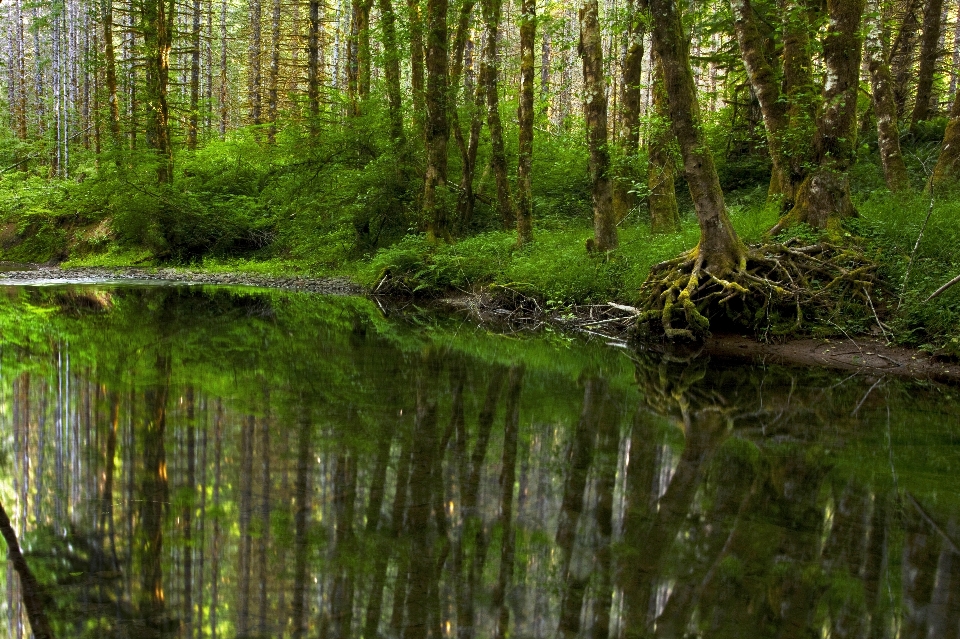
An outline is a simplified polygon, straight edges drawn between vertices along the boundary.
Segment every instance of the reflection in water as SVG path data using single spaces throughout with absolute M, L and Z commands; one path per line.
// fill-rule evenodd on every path
M 432 326 L 417 331 L 382 320 L 364 300 L 152 288 L 11 290 L 0 304 L 0 414 L 4 435 L 0 491 L 34 572 L 53 594 L 47 610 L 58 637 L 401 637 L 805 637 L 960 637 L 960 494 L 953 479 L 960 464 L 960 418 L 951 389 L 926 384 L 838 377 L 824 372 L 700 362 L 686 363 L 578 346 L 551 346 Z M 16 574 L 7 568 L 4 632 L 19 639 L 30 636 Z

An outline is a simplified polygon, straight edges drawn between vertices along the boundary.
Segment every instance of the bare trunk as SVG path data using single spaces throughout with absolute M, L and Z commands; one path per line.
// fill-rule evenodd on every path
M 192 150 L 196 148 L 198 139 L 199 113 L 201 64 L 201 0 L 193 0 L 193 5 L 191 45 L 190 103 L 187 136 L 187 147 Z
M 151 0 L 143 4 L 143 25 L 144 45 L 147 53 L 146 76 L 147 101 L 148 105 L 147 138 L 148 143 L 155 152 L 159 163 L 157 173 L 158 183 L 167 184 L 173 181 L 173 156 L 170 135 L 168 97 L 169 59 L 172 42 L 172 29 L 174 4 L 173 0 Z
M 267 140 L 271 145 L 276 141 L 279 92 L 280 57 L 281 37 L 281 23 L 282 11 L 281 0 L 274 0 L 271 19 L 271 53 L 267 95 L 268 93 L 267 120 L 270 124 L 267 133 Z
M 495 177 L 497 196 L 497 207 L 504 228 L 512 228 L 514 212 L 510 194 L 510 186 L 507 174 L 507 165 L 499 100 L 499 66 L 497 54 L 500 41 L 500 27 L 502 11 L 502 0 L 480 0 L 486 29 L 486 41 L 484 51 L 484 61 L 486 69 L 486 89 L 487 122 L 491 140 L 491 152 L 490 165 Z
M 878 144 L 886 182 L 891 191 L 896 192 L 908 190 L 910 186 L 909 178 L 900 147 L 893 83 L 884 52 L 882 37 L 882 27 L 876 7 L 876 0 L 871 3 L 871 14 L 870 25 L 865 44 L 865 53 L 872 86 L 872 102 L 877 122 Z
M 521 10 L 520 42 L 521 58 L 520 102 L 518 115 L 519 131 L 519 144 L 517 182 L 517 241 L 520 246 L 533 240 L 532 166 L 534 134 L 534 50 L 536 35 L 536 23 L 535 0 L 523 0 Z
M 427 45 L 427 83 L 426 102 L 427 116 L 425 132 L 427 159 L 423 204 L 424 211 L 429 221 L 428 233 L 430 237 L 447 239 L 450 234 L 447 205 L 437 199 L 437 188 L 446 184 L 447 174 L 447 151 L 449 132 L 447 105 L 448 54 L 447 47 L 448 38 L 447 15 L 449 6 L 447 0 L 428 0 L 427 7 L 428 32 Z
M 228 58 L 227 35 L 227 0 L 222 0 L 221 6 L 219 27 L 220 37 L 220 66 L 218 99 L 219 103 L 219 135 L 221 140 L 225 138 L 228 123 L 229 113 L 228 93 L 229 89 L 228 84 L 228 69 L 227 62 Z
M 311 122 L 310 127 L 311 132 L 315 134 L 317 130 L 320 107 L 319 99 L 320 85 L 320 0 L 310 0 L 309 5 L 308 65 L 308 105 Z
M 698 258 L 704 268 L 717 276 L 743 267 L 745 259 L 745 248 L 734 229 L 728 215 L 713 158 L 704 138 L 693 75 L 691 71 L 687 41 L 683 32 L 680 13 L 675 0 L 648 0 L 653 19 L 653 46 L 663 67 L 665 89 L 672 120 L 672 127 L 680 146 L 685 173 L 701 230 L 701 237 L 698 249 Z
M 384 70 L 388 96 L 391 138 L 398 145 L 402 144 L 404 135 L 403 130 L 402 95 L 400 83 L 400 61 L 397 41 L 396 18 L 391 0 L 378 0 L 384 52 Z
M 898 120 L 903 117 L 910 91 L 910 86 L 914 77 L 914 69 L 918 31 L 920 27 L 919 17 L 921 0 L 905 0 L 902 20 L 891 50 L 890 58 L 891 70 L 894 81 L 894 93 L 897 106 L 897 112 Z
M 664 234 L 677 232 L 680 228 L 679 208 L 676 196 L 675 175 L 675 164 L 670 148 L 675 138 L 671 130 L 667 98 L 664 86 L 662 64 L 657 64 L 652 88 L 653 110 L 656 117 L 648 132 L 648 153 L 649 159 L 647 181 L 649 194 L 648 199 L 651 227 L 651 232 L 655 234 Z
M 262 21 L 262 6 L 260 0 L 251 0 L 249 6 L 251 25 L 251 31 L 249 47 L 249 91 L 250 113 L 251 120 L 254 125 L 259 125 L 262 121 Z
M 643 79 L 644 40 L 646 27 L 643 17 L 638 9 L 638 0 L 628 0 L 628 14 L 629 24 L 623 66 L 623 95 L 621 103 L 622 121 L 622 129 L 620 139 L 622 150 L 629 163 L 635 157 L 639 149 L 640 132 L 639 127 L 642 103 Z M 613 199 L 614 215 L 618 221 L 622 221 L 636 204 L 636 198 L 630 191 L 630 182 L 622 176 L 614 184 Z
M 793 197 L 788 162 L 784 155 L 782 138 L 789 125 L 786 101 L 782 100 L 776 70 L 768 63 L 764 43 L 756 24 L 755 11 L 750 0 L 730 0 L 736 33 L 748 78 L 760 104 L 772 166 L 772 175 L 767 200 L 792 203 Z
M 927 0 L 924 9 L 921 45 L 916 97 L 911 118 L 911 131 L 915 133 L 920 122 L 928 120 L 931 115 L 930 111 L 934 78 L 941 48 L 939 44 L 941 33 L 943 10 L 943 0 Z
M 421 15 L 421 7 L 420 0 L 407 0 L 411 63 L 411 87 L 414 117 L 418 129 L 422 129 L 425 119 L 424 115 L 425 109 L 424 86 L 424 50 L 423 19 Z
M 817 125 L 817 132 L 814 142 L 814 169 L 799 188 L 794 209 L 779 223 L 777 229 L 792 223 L 802 222 L 823 230 L 841 219 L 855 214 L 850 197 L 848 170 L 854 158 L 856 129 L 856 110 L 862 45 L 859 34 L 866 0 L 829 0 L 827 5 L 830 21 L 824 43 L 824 63 L 826 67 L 826 82 L 823 94 L 824 107 Z
M 591 247 L 600 253 L 616 249 L 619 244 L 612 198 L 612 188 L 609 174 L 610 160 L 607 144 L 607 94 L 603 60 L 602 39 L 599 21 L 599 8 L 597 0 L 586 0 L 580 11 L 580 32 L 579 53 L 582 59 L 585 94 L 585 116 L 590 154 L 590 172 L 593 189 L 594 236 Z
M 939 158 L 931 178 L 931 187 L 936 188 L 955 185 L 960 181 L 960 92 L 955 97 L 950 120 L 946 130 Z

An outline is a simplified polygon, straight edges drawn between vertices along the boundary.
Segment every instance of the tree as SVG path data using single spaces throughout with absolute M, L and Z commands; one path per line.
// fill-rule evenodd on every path
M 148 111 L 146 135 L 147 143 L 156 154 L 158 163 L 157 175 L 159 184 L 170 184 L 173 180 L 173 151 L 170 132 L 168 97 L 169 69 L 169 58 L 172 45 L 172 36 L 175 0 L 145 0 L 142 5 L 141 22 L 146 58 L 146 90 L 145 95 Z
M 927 0 L 924 6 L 919 69 L 918 69 L 916 94 L 913 111 L 911 117 L 911 131 L 916 133 L 919 123 L 929 119 L 933 94 L 933 85 L 937 62 L 940 56 L 940 44 L 943 9 L 944 0 Z
M 613 199 L 610 175 L 610 159 L 607 144 L 607 88 L 604 74 L 602 42 L 599 21 L 599 6 L 597 0 L 586 0 L 580 10 L 580 34 L 579 53 L 582 60 L 586 103 L 584 111 L 590 154 L 590 174 L 592 185 L 594 236 L 588 247 L 600 252 L 617 249 L 619 242 L 613 208 Z
M 448 52 L 448 30 L 447 26 L 448 0 L 427 0 L 427 20 L 428 28 L 426 57 L 427 81 L 426 100 L 427 116 L 425 129 L 427 160 L 424 182 L 423 208 L 428 220 L 428 235 L 433 238 L 449 239 L 450 234 L 448 214 L 446 203 L 438 200 L 437 189 L 447 183 L 447 152 L 449 133 L 449 124 L 447 106 Z
M 532 222 L 533 216 L 532 179 L 534 108 L 534 50 L 536 35 L 536 17 L 535 0 L 523 0 L 521 11 L 521 74 L 520 103 L 518 112 L 519 134 L 519 145 L 517 183 L 517 238 L 520 246 L 533 240 Z
M 931 177 L 930 186 L 936 188 L 953 185 L 960 183 L 960 92 L 954 99 L 950 120 L 947 127 L 938 160 Z

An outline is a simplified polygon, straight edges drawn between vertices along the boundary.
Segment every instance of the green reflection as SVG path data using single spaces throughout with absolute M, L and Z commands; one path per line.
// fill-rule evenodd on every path
M 4 436 L 0 491 L 35 573 L 53 595 L 47 610 L 58 637 L 780 637 L 956 637 L 960 622 L 959 491 L 954 477 L 960 465 L 960 416 L 955 389 L 925 383 L 719 362 L 686 362 L 549 339 L 518 339 L 488 334 L 449 318 L 385 319 L 369 300 L 218 289 L 90 286 L 4 289 L 0 304 L 0 407 Z M 10 637 L 28 637 L 16 576 L 6 570 L 5 621 Z

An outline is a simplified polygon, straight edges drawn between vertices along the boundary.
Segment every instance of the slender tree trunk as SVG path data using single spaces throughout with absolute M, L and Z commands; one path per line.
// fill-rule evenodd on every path
M 856 112 L 862 45 L 859 33 L 866 0 L 828 0 L 827 7 L 830 20 L 824 43 L 824 61 L 827 77 L 823 95 L 823 111 L 819 119 L 814 144 L 814 169 L 799 188 L 794 209 L 780 222 L 775 230 L 792 223 L 803 222 L 820 229 L 826 228 L 841 219 L 855 214 L 850 197 L 848 170 L 854 158 L 856 129 Z
M 703 134 L 694 80 L 689 62 L 689 52 L 676 0 L 649 0 L 653 26 L 653 46 L 663 67 L 665 89 L 674 131 L 680 146 L 685 173 L 701 230 L 698 258 L 705 269 L 716 276 L 742 267 L 745 260 L 745 248 L 734 229 L 728 215 L 713 158 Z
M 783 200 L 783 210 L 789 210 L 794 205 L 798 188 L 805 178 L 809 169 L 811 157 L 809 141 L 815 132 L 818 103 L 813 77 L 813 65 L 811 36 L 812 10 L 810 0 L 779 0 L 778 6 L 783 16 L 783 93 L 787 102 L 787 113 L 791 134 L 781 141 L 783 152 L 789 165 L 789 185 L 787 189 L 788 197 Z
M 350 98 L 352 115 L 360 115 L 360 104 L 369 97 L 371 77 L 370 18 L 372 0 L 352 0 L 350 32 L 348 43 L 348 91 Z
M 147 61 L 146 66 L 146 95 L 149 113 L 147 125 L 147 142 L 156 153 L 159 163 L 157 174 L 159 184 L 167 184 L 173 181 L 173 155 L 170 134 L 168 96 L 169 58 L 172 42 L 172 32 L 174 0 L 150 0 L 144 2 L 142 19 L 144 43 Z
M 250 18 L 249 66 L 249 91 L 250 115 L 253 124 L 258 125 L 262 123 L 262 7 L 261 0 L 250 0 L 249 8 Z
M 532 170 L 534 135 L 534 49 L 536 37 L 536 0 L 523 0 L 521 8 L 520 44 L 521 50 L 521 62 L 520 101 L 518 113 L 519 137 L 517 183 L 517 240 L 519 246 L 528 243 L 533 240 L 533 215 Z
M 514 225 L 514 211 L 510 193 L 510 186 L 507 173 L 507 164 L 499 99 L 499 64 L 497 55 L 500 42 L 500 31 L 502 12 L 502 0 L 480 0 L 486 33 L 484 56 L 486 87 L 487 124 L 490 136 L 491 148 L 490 166 L 496 180 L 497 208 L 504 228 L 509 229 Z
M 620 139 L 622 150 L 628 162 L 632 164 L 639 150 L 640 128 L 640 118 L 642 105 L 644 44 L 646 29 L 644 18 L 639 9 L 638 0 L 628 0 L 627 9 L 629 24 L 626 36 L 625 54 L 623 58 L 623 93 L 621 102 L 622 128 Z M 622 176 L 614 183 L 613 200 L 614 214 L 618 222 L 624 220 L 636 203 L 636 198 L 630 191 L 631 182 Z
M 760 104 L 772 166 L 772 173 L 768 196 L 768 201 L 781 201 L 789 205 L 793 200 L 788 162 L 784 155 L 784 151 L 781 139 L 789 124 L 786 101 L 781 99 L 781 92 L 776 70 L 768 61 L 766 48 L 756 24 L 755 10 L 750 0 L 730 0 L 736 33 L 748 78 Z
M 311 119 L 310 130 L 314 135 L 317 131 L 320 108 L 319 98 L 320 88 L 320 0 L 310 0 L 309 5 L 308 65 L 308 91 L 309 115 Z
M 937 63 L 940 53 L 940 41 L 944 0 L 927 0 L 924 7 L 919 69 L 918 73 L 916 97 L 911 118 L 911 131 L 916 134 L 919 123 L 928 120 L 931 115 L 930 109 Z
M 281 25 L 282 11 L 281 0 L 273 0 L 273 5 L 271 21 L 271 54 L 267 93 L 268 97 L 267 114 L 267 120 L 270 124 L 267 133 L 267 141 L 271 144 L 275 143 L 277 130 L 278 105 L 279 97 L 278 89 L 279 85 L 281 34 Z
M 103 19 L 105 54 L 105 69 L 110 115 L 110 130 L 114 145 L 119 146 L 121 136 L 120 121 L 120 108 L 118 96 L 116 66 L 113 35 L 113 0 L 103 0 Z
M 955 97 L 950 120 L 947 126 L 939 158 L 932 175 L 930 185 L 934 188 L 956 185 L 960 180 L 960 91 Z
M 960 85 L 960 2 L 958 4 L 954 19 L 954 31 L 953 48 L 949 90 L 950 96 L 955 96 L 958 90 L 958 85 Z
M 187 147 L 192 150 L 196 149 L 198 138 L 200 90 L 201 64 L 201 0 L 193 0 L 193 5 L 191 45 L 190 105 L 187 136 Z
M 194 391 L 191 385 L 185 393 L 185 397 L 187 413 L 186 418 L 187 439 L 186 452 L 187 471 L 186 484 L 186 502 L 182 508 L 181 517 L 183 532 L 183 579 L 182 622 L 187 637 L 192 637 L 194 605 L 193 598 L 193 558 L 194 554 L 193 529 L 193 518 L 196 506 L 195 502 L 197 490 L 196 477 L 196 429 Z
M 425 115 L 424 80 L 425 76 L 424 65 L 424 31 L 423 18 L 421 14 L 421 0 L 407 0 L 411 63 L 411 88 L 414 116 L 416 127 L 421 134 L 424 132 Z
M 597 0 L 586 0 L 580 10 L 580 32 L 579 53 L 582 59 L 585 96 L 585 117 L 590 153 L 589 163 L 592 188 L 594 235 L 592 243 L 588 242 L 588 247 L 602 253 L 616 249 L 619 245 L 613 201 L 608 146 L 607 88 L 604 72 L 602 37 L 599 21 L 599 6 Z
M 428 235 L 432 238 L 448 239 L 450 235 L 447 204 L 437 198 L 437 188 L 446 185 L 447 173 L 447 150 L 449 134 L 449 125 L 447 105 L 448 53 L 448 28 L 447 24 L 448 0 L 427 0 L 427 18 L 428 30 L 426 60 L 427 64 L 426 119 L 426 144 L 427 162 L 424 183 L 423 209 L 429 222 Z
M 384 71 L 387 87 L 389 110 L 391 138 L 398 147 L 403 143 L 404 133 L 403 128 L 402 95 L 400 80 L 400 61 L 396 27 L 396 18 L 393 7 L 392 0 L 377 0 L 380 14 L 379 19 L 382 37 L 384 61 Z
M 886 182 L 892 193 L 910 189 L 910 183 L 900 146 L 893 82 L 884 52 L 882 28 L 876 0 L 872 0 L 870 8 L 870 24 L 865 43 L 865 53 L 871 81 L 873 107 L 877 122 L 878 144 Z
M 227 0 L 222 0 L 221 6 L 219 28 L 221 53 L 220 58 L 219 90 L 218 94 L 219 108 L 219 135 L 221 140 L 225 139 L 229 118 L 229 97 L 228 74 L 227 10 L 228 6 Z
M 894 79 L 894 93 L 897 106 L 898 121 L 904 116 L 914 74 L 917 38 L 920 26 L 919 15 L 922 0 L 905 0 L 903 17 L 898 32 L 891 49 L 890 58 L 891 71 Z
M 656 117 L 648 132 L 648 173 L 647 177 L 649 214 L 650 212 L 651 233 L 658 234 L 674 233 L 680 230 L 680 218 L 675 185 L 675 164 L 671 148 L 675 138 L 671 129 L 667 98 L 664 86 L 662 65 L 657 63 L 652 87 L 653 97 L 653 111 Z

